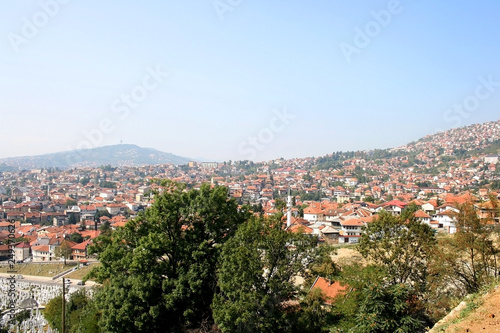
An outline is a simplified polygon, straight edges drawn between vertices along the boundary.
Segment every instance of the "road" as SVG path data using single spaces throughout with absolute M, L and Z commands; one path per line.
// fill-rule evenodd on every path
M 16 273 L 16 281 L 21 282 L 28 282 L 47 285 L 57 285 L 62 286 L 62 277 L 54 280 L 50 277 L 35 276 L 27 275 L 22 275 L 23 277 L 22 279 L 18 279 Z M 71 283 L 65 285 L 68 286 L 82 288 L 90 288 L 97 284 L 92 281 L 87 281 L 85 285 L 78 285 L 77 283 L 82 280 L 74 279 L 66 279 L 71 281 Z M 8 279 L 11 275 L 7 273 L 0 273 L 0 279 Z

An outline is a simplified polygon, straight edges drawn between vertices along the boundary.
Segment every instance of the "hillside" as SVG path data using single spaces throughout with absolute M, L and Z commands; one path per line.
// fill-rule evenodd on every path
M 500 154 L 500 120 L 452 129 L 424 137 L 418 140 L 396 148 L 341 152 L 337 152 L 317 158 L 309 158 L 303 168 L 311 168 L 315 171 L 320 170 L 340 170 L 348 164 L 358 165 L 365 170 L 381 169 L 377 166 L 386 166 L 390 169 L 405 170 L 410 168 L 416 173 L 435 176 L 442 172 L 448 172 L 450 166 L 457 168 L 462 168 L 478 163 L 478 158 L 484 161 L 484 156 Z M 391 170 L 387 170 L 382 174 L 387 174 Z
M 444 318 L 438 322 L 435 326 L 429 333 L 452 332 L 483 332 L 487 333 L 500 332 L 500 287 L 498 286 L 486 294 L 474 297 L 470 297 L 465 300 Z
M 187 163 L 190 159 L 172 154 L 163 152 L 150 148 L 143 148 L 136 145 L 125 144 L 121 144 L 85 150 L 78 150 L 33 156 L 15 157 L 0 159 L 0 164 L 5 168 L 29 169 L 46 168 L 60 168 L 64 169 L 78 167 L 94 167 L 102 165 L 121 166 L 132 166 L 149 165 L 170 163 L 179 165 Z

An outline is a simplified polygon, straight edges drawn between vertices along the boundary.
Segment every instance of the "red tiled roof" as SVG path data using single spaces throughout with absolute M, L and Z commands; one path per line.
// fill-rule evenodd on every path
M 32 251 L 47 252 L 49 252 L 49 246 L 47 245 L 40 245 L 32 247 Z
M 344 293 L 347 288 L 347 286 L 342 286 L 339 281 L 336 281 L 332 283 L 325 279 L 319 276 L 313 284 L 310 290 L 317 288 L 321 290 L 325 295 L 326 299 L 325 300 L 325 304 L 331 305 L 334 298 L 338 295 L 342 293 Z
M 74 250 L 85 250 L 87 246 L 88 246 L 91 240 L 86 240 L 88 241 L 85 241 L 81 243 L 75 245 L 71 247 Z
M 23 242 L 19 243 L 16 247 L 17 248 L 30 248 L 30 244 L 25 242 Z
M 421 210 L 419 210 L 415 212 L 414 215 L 417 218 L 430 218 L 430 216 L 426 213 Z

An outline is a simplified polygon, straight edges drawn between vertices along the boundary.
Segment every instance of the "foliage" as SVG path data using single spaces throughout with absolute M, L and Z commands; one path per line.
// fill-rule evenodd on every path
M 72 224 L 73 225 L 77 223 L 77 221 L 76 217 L 74 213 L 70 213 L 68 219 L 68 224 Z
M 66 302 L 66 316 L 66 332 L 75 333 L 95 333 L 100 332 L 97 322 L 98 314 L 90 299 L 86 294 L 85 289 L 81 289 L 71 294 L 68 302 Z M 62 296 L 61 294 L 48 302 L 43 313 L 45 318 L 53 329 L 56 328 L 60 331 L 62 331 Z
M 43 312 L 44 317 L 52 328 L 56 328 L 61 331 L 62 323 L 61 319 L 62 317 L 62 295 L 59 295 L 51 300 L 47 303 Z
M 292 330 L 290 313 L 286 311 L 288 302 L 295 299 L 298 291 L 294 283 L 295 276 L 302 274 L 318 258 L 317 240 L 310 236 L 298 233 L 290 233 L 283 229 L 281 223 L 277 220 L 252 219 L 248 222 L 240 226 L 236 235 L 225 244 L 222 252 L 218 274 L 218 283 L 221 291 L 215 296 L 213 304 L 213 313 L 216 323 L 223 332 L 283 332 Z
M 302 179 L 308 182 L 312 182 L 313 181 L 313 177 L 311 176 L 309 172 L 308 173 L 302 176 Z
M 500 181 L 498 178 L 497 180 L 493 180 L 490 184 L 491 189 L 494 190 L 500 190 Z
M 415 291 L 411 285 L 398 283 L 392 284 L 386 279 L 387 273 L 383 267 L 374 265 L 363 267 L 353 264 L 344 266 L 340 278 L 343 285 L 348 286 L 345 295 L 338 296 L 334 301 L 333 313 L 337 316 L 337 321 L 331 332 L 420 332 L 427 320 L 424 314 L 421 303 L 416 296 Z
M 440 251 L 436 252 L 433 263 L 433 267 L 436 278 L 440 278 L 453 284 L 462 295 L 477 292 L 481 286 L 485 285 L 494 277 L 498 276 L 498 268 L 500 249 L 495 245 L 494 238 L 494 230 L 486 222 L 479 217 L 473 204 L 471 203 L 465 203 L 458 206 L 460 213 L 455 214 L 457 232 L 450 237 L 445 238 L 441 240 Z
M 106 172 L 113 172 L 118 169 L 115 167 L 113 167 L 109 164 L 105 165 L 100 166 L 101 169 Z
M 387 274 L 387 281 L 391 284 L 396 284 L 400 283 L 413 285 L 417 291 L 423 292 L 425 288 L 427 273 L 427 261 L 432 251 L 435 244 L 435 238 L 434 233 L 428 225 L 421 223 L 414 218 L 412 213 L 412 209 L 409 209 L 400 216 L 393 216 L 389 213 L 385 211 L 381 211 L 377 219 L 370 223 L 365 228 L 360 240 L 359 250 L 361 254 L 371 262 L 383 268 Z
M 334 317 L 329 307 L 324 306 L 324 302 L 325 296 L 321 290 L 316 288 L 309 292 L 305 298 L 301 300 L 300 305 L 301 310 L 298 314 L 296 329 L 297 332 L 306 333 L 329 332 L 329 328 L 334 322 Z
M 302 190 L 300 191 L 292 191 L 291 195 L 294 196 L 292 197 L 299 196 L 301 200 L 301 201 L 305 201 L 309 200 L 314 201 L 321 201 L 322 196 L 322 192 L 318 190 L 311 193 L 306 193 L 308 192 Z
M 83 242 L 84 239 L 83 238 L 81 234 L 77 232 L 73 232 L 75 233 L 71 234 L 69 239 L 73 242 L 79 243 Z
M 333 281 L 339 276 L 340 272 L 340 267 L 333 261 L 331 256 L 336 253 L 336 248 L 326 245 L 321 245 L 317 251 L 317 255 L 316 259 L 310 266 L 303 276 L 305 281 L 303 287 L 308 290 L 312 285 L 318 276 L 320 276 L 328 280 Z
M 275 201 L 275 208 L 277 212 L 283 212 L 284 209 L 286 209 L 287 205 L 286 201 L 285 201 L 281 199 L 277 198 Z
M 365 267 L 350 265 L 343 267 L 340 278 L 344 285 L 348 285 L 348 291 L 345 296 L 336 298 L 334 310 L 338 317 L 336 328 L 339 332 L 343 331 L 356 332 L 420 332 L 428 321 L 425 314 L 422 300 L 427 292 L 428 260 L 433 251 L 435 243 L 434 233 L 428 225 L 420 223 L 413 216 L 417 206 L 409 205 L 400 216 L 394 216 L 386 211 L 381 211 L 377 219 L 367 225 L 360 239 L 359 251 L 371 264 Z
M 69 198 L 67 199 L 65 204 L 66 208 L 77 205 L 77 201 L 73 199 Z
M 64 258 L 64 263 L 66 266 L 66 259 L 70 259 L 72 255 L 72 251 L 73 252 L 70 246 L 66 240 L 63 240 L 59 247 L 58 246 L 55 250 L 55 256 L 60 258 Z
M 96 306 L 101 310 L 102 316 L 99 323 L 104 332 L 143 332 L 182 331 L 211 319 L 211 311 L 210 307 L 216 287 L 216 266 L 221 251 L 221 247 L 247 217 L 246 212 L 238 212 L 236 203 L 232 200 L 228 200 L 228 190 L 224 187 L 211 187 L 206 183 L 198 190 L 184 191 L 184 186 L 167 181 L 163 183 L 162 193 L 157 194 L 151 207 L 111 235 L 99 239 L 94 249 L 98 252 L 101 266 L 92 271 L 91 275 L 104 284 L 102 291 L 96 294 Z
M 101 233 L 101 235 L 108 236 L 110 236 L 112 231 L 110 226 L 110 222 L 108 221 L 104 221 L 99 228 Z
M 117 188 L 117 184 L 114 182 L 104 180 L 100 182 L 99 185 L 102 188 L 111 188 L 113 189 Z
M 102 217 L 105 216 L 111 218 L 112 218 L 112 215 L 106 210 L 98 210 L 95 216 L 95 219 L 98 220 Z
M 90 182 L 90 178 L 88 177 L 84 177 L 80 179 L 80 183 L 84 186 L 85 186 Z
M 360 292 L 361 298 L 356 316 L 356 325 L 351 332 L 356 333 L 382 332 L 393 333 L 413 333 L 422 331 L 424 323 L 419 317 L 418 310 L 413 304 L 415 301 L 414 293 L 410 286 L 403 284 L 395 284 L 376 283 L 365 286 Z

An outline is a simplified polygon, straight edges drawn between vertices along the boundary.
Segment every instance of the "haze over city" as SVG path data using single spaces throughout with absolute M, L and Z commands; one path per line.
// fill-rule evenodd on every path
M 0 5 L 1 35 L 0 69 L 2 120 L 0 157 L 30 155 L 124 143 L 136 144 L 192 158 L 220 160 L 259 160 L 323 155 L 335 151 L 394 147 L 442 130 L 498 119 L 500 100 L 500 45 L 495 43 L 500 26 L 498 16 L 500 4 L 489 1 L 465 3 L 437 3 L 430 1 L 315 2 L 195 1 L 169 1 L 144 4 L 131 1 L 111 2 L 54 0 L 34 2 L 5 2 Z

